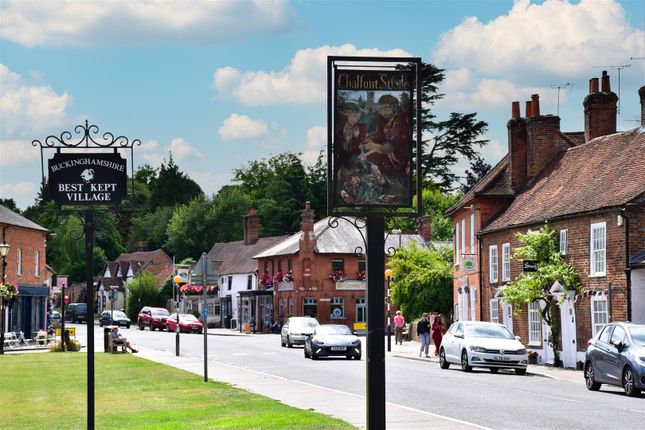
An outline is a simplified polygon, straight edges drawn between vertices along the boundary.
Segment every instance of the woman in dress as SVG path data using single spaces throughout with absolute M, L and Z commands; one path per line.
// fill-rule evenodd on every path
M 435 345 L 435 356 L 439 356 L 439 350 L 442 339 L 443 333 L 445 328 L 440 316 L 437 315 L 435 318 L 431 328 L 432 330 L 432 338 Z

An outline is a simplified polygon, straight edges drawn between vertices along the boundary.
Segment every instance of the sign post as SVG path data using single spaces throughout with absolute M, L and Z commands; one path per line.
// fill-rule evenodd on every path
M 49 198 L 59 206 L 72 206 L 72 210 L 83 206 L 84 218 L 74 213 L 84 224 L 84 242 L 86 254 L 86 298 L 88 323 L 87 338 L 87 429 L 93 430 L 95 414 L 94 381 L 95 374 L 94 363 L 94 308 L 93 251 L 95 226 L 93 210 L 86 206 L 118 207 L 127 193 L 127 163 L 120 155 L 119 150 L 129 150 L 131 162 L 133 157 L 133 146 L 142 144 L 138 138 L 131 142 L 124 136 L 115 136 L 109 132 L 99 134 L 99 126 L 91 125 L 86 120 L 84 125 L 75 126 L 74 133 L 65 130 L 59 136 L 51 135 L 46 137 L 43 142 L 36 140 L 31 141 L 33 146 L 40 145 L 41 155 L 42 185 L 46 184 L 43 152 L 51 148 L 57 152 L 48 161 Z M 132 197 L 134 197 L 134 170 L 131 165 L 132 187 Z M 79 149 L 88 151 L 79 153 Z
M 196 264 L 193 273 L 191 273 L 191 282 L 193 285 L 197 285 L 201 284 L 203 288 L 203 299 L 202 312 L 204 352 L 204 382 L 208 382 L 207 347 L 208 312 L 207 309 L 207 288 L 210 286 L 216 286 L 218 281 L 218 274 L 204 251 Z

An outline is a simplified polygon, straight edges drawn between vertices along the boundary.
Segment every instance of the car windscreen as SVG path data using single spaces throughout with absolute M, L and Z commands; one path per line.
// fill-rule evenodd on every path
M 339 325 L 335 325 L 331 326 L 318 326 L 316 329 L 316 335 L 350 335 L 352 334 L 349 328 L 345 326 Z
M 86 312 L 87 308 L 87 305 L 85 304 L 77 304 L 79 305 L 75 305 L 74 310 L 77 312 Z
M 113 311 L 113 316 L 116 317 L 123 318 L 127 318 L 126 314 L 124 312 L 118 311 Z
M 514 339 L 514 337 L 505 327 L 492 325 L 466 325 L 466 336 L 469 337 L 491 338 L 508 339 Z
M 193 315 L 188 314 L 186 315 L 180 315 L 180 320 L 186 322 L 191 322 L 198 321 L 198 319 Z
M 630 332 L 635 345 L 640 346 L 645 346 L 645 326 L 632 326 L 634 327 L 630 327 Z
M 312 319 L 309 319 L 305 320 L 294 320 L 289 323 L 290 327 L 317 327 L 318 325 L 317 321 Z
M 163 309 L 153 309 L 152 312 L 152 314 L 157 315 L 169 315 L 169 313 L 167 310 Z

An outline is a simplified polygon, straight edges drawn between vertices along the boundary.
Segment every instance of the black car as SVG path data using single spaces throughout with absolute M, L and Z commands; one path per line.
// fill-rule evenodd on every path
M 127 328 L 130 328 L 131 321 L 124 312 L 117 310 L 112 311 L 106 310 L 101 313 L 99 320 L 99 324 L 101 327 L 105 325 L 114 325 L 123 326 Z
M 87 322 L 87 303 L 72 303 L 68 305 L 66 313 L 66 320 L 73 322 Z
M 357 360 L 361 360 L 361 342 L 359 338 L 353 334 L 351 330 L 346 325 L 338 324 L 326 324 L 319 325 L 314 329 L 313 334 L 307 336 L 305 341 L 304 350 L 304 357 L 315 360 L 320 357 L 343 356 L 349 359 L 353 358 Z

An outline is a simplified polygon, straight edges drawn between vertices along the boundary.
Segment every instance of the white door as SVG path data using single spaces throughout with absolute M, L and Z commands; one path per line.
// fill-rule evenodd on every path
M 577 349 L 576 340 L 576 322 L 574 304 L 571 300 L 567 299 L 560 305 L 561 319 L 562 341 L 562 354 L 561 359 L 565 368 L 576 368 L 576 353 Z
M 503 304 L 503 323 L 510 332 L 513 333 L 513 311 L 512 304 Z
M 631 321 L 635 323 L 645 324 L 645 269 L 631 271 L 631 276 L 632 312 Z
M 542 358 L 542 364 L 554 364 L 554 352 L 552 347 L 548 344 L 548 339 L 551 334 L 551 330 L 550 326 L 543 321 L 542 324 L 543 344 L 543 348 L 544 352 Z
M 468 295 L 469 294 L 464 291 L 463 290 L 460 294 L 461 299 L 460 314 L 461 314 L 459 319 L 462 321 L 466 321 L 469 320 L 469 304 Z

